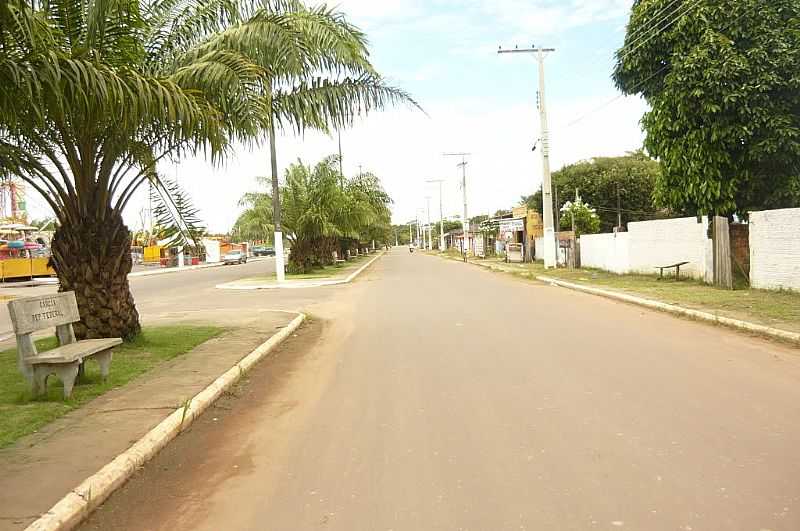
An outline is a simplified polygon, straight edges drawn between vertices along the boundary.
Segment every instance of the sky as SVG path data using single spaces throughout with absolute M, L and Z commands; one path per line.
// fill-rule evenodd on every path
M 379 176 L 393 200 L 393 222 L 406 223 L 430 202 L 431 220 L 439 217 L 439 185 L 424 182 L 441 178 L 444 216 L 456 216 L 462 212 L 459 160 L 441 155 L 445 152 L 467 152 L 467 200 L 469 217 L 518 205 L 521 196 L 532 193 L 541 185 L 542 165 L 540 149 L 530 150 L 540 134 L 536 96 L 538 88 L 537 62 L 532 54 L 497 55 L 499 45 L 505 48 L 537 46 L 556 48 L 545 61 L 546 99 L 550 129 L 552 169 L 590 157 L 619 155 L 641 147 L 643 136 L 638 122 L 647 105 L 637 98 L 620 97 L 611 80 L 614 51 L 622 44 L 631 0 L 342 0 L 334 4 L 369 36 L 372 63 L 391 83 L 408 91 L 426 112 L 403 106 L 367 116 L 342 134 L 343 165 L 346 176 L 369 170 Z M 220 166 L 200 158 L 159 166 L 163 173 L 177 179 L 190 195 L 211 232 L 228 232 L 242 209 L 236 204 L 243 193 L 259 189 L 254 177 L 269 174 L 268 147 L 239 148 Z M 299 158 L 309 165 L 338 150 L 337 138 L 309 131 L 302 136 L 282 133 L 277 142 L 279 172 Z M 140 229 L 147 196 L 144 190 L 124 216 L 131 229 Z M 34 218 L 44 206 L 40 199 L 28 196 Z M 418 213 L 424 221 L 428 212 Z

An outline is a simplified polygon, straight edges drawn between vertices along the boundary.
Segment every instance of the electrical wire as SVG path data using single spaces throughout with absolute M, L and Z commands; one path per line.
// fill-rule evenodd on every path
M 564 129 L 570 128 L 583 120 L 589 116 L 596 113 L 627 95 L 622 93 L 573 120 L 566 124 L 563 128 Z M 633 92 L 661 73 L 669 67 L 671 63 L 667 63 L 645 79 L 636 83 L 629 88 L 628 93 Z M 743 13 L 721 29 L 718 31 L 722 32 L 728 29 L 734 24 L 748 14 L 749 9 Z M 758 6 L 754 4 L 750 9 Z

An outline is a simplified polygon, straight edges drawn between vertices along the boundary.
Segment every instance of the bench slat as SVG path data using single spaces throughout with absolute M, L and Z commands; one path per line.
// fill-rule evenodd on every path
M 106 339 L 92 339 L 76 342 L 43 352 L 34 357 L 29 357 L 24 360 L 29 364 L 51 363 L 69 363 L 92 355 L 114 347 L 122 343 L 122 339 L 118 338 L 108 338 Z

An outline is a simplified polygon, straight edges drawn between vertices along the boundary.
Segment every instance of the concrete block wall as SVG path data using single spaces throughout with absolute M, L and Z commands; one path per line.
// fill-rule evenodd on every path
M 581 264 L 586 267 L 594 267 L 621 274 L 635 272 L 649 274 L 657 273 L 656 267 L 685 261 L 690 262 L 681 268 L 681 272 L 693 277 L 703 279 L 710 282 L 713 278 L 713 262 L 711 241 L 707 237 L 708 220 L 703 216 L 699 224 L 696 217 L 628 223 L 628 233 L 586 235 L 581 237 Z
M 713 262 L 711 241 L 708 237 L 708 221 L 706 217 L 702 217 L 699 223 L 696 217 L 679 218 L 628 223 L 628 232 L 630 239 L 629 263 L 631 272 L 651 274 L 656 273 L 655 267 L 685 261 L 689 263 L 681 267 L 681 272 L 693 277 L 708 280 L 713 280 Z
M 630 246 L 628 232 L 602 234 L 584 235 L 580 237 L 581 255 L 581 263 L 582 267 L 596 268 L 620 274 L 630 272 L 629 251 Z
M 785 289 L 800 290 L 800 208 L 792 208 L 753 212 L 749 212 L 750 272 L 751 285 L 756 288 L 765 289 Z
M 534 255 L 535 260 L 544 260 L 544 240 L 543 236 L 539 237 L 536 237 L 534 241 L 534 249 L 535 257 Z

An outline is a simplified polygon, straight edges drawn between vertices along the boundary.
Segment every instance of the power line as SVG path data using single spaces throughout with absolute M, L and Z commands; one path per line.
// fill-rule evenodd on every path
M 679 19 L 687 15 L 691 11 L 699 7 L 701 0 L 695 0 L 694 4 L 687 4 L 689 7 L 662 26 L 658 27 L 653 34 L 643 41 L 641 41 L 632 49 L 630 49 L 621 54 L 618 60 L 621 61 L 640 48 L 665 31 Z M 678 11 L 685 6 L 679 6 L 673 13 Z M 656 25 L 661 23 L 659 21 Z
M 575 125 L 589 116 L 605 108 L 625 96 L 627 95 L 622 93 L 599 106 L 591 110 L 566 124 L 565 129 Z M 627 89 L 630 94 L 631 93 L 648 82 L 655 77 L 671 66 L 671 63 L 667 63 L 652 74 L 643 80 L 636 83 L 631 87 Z M 727 25 L 720 29 L 719 32 L 725 31 L 748 14 L 747 10 L 746 12 L 737 17 Z M 754 5 L 750 9 L 758 6 Z
M 619 51 L 624 53 L 620 56 L 619 60 L 623 59 L 657 36 L 662 33 L 669 27 L 691 11 L 699 6 L 701 0 L 695 0 L 692 4 L 691 0 L 685 4 L 680 5 L 671 12 L 660 19 L 652 23 L 649 28 L 645 30 L 645 33 L 625 44 Z M 677 13 L 682 10 L 683 8 L 683 12 Z
M 651 17 L 654 19 L 658 17 L 668 9 L 681 0 L 673 0 L 657 12 Z M 633 39 L 644 33 L 648 31 L 653 28 L 641 27 L 629 35 L 629 38 Z

